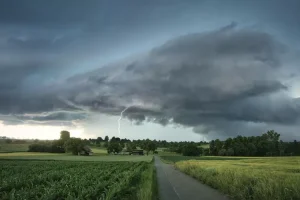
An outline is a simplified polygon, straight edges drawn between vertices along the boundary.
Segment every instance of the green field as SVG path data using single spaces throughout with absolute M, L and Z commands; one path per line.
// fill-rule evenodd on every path
M 28 146 L 31 145 L 27 143 L 23 144 L 12 144 L 0 143 L 0 152 L 24 152 L 28 151 Z
M 92 152 L 96 154 L 107 154 L 107 149 L 95 147 L 91 147 Z
M 55 160 L 76 161 L 130 161 L 137 162 L 144 161 L 149 162 L 152 160 L 153 156 L 151 155 L 147 156 L 131 155 L 100 155 L 84 156 L 76 156 L 68 154 L 43 153 L 27 152 L 20 152 L 16 153 L 0 153 L 0 160 L 2 159 L 7 160 L 11 159 L 14 160 L 18 159 L 19 160 Z
M 187 174 L 225 193 L 230 195 L 231 199 L 244 200 L 248 199 L 273 200 L 289 200 L 293 199 L 296 200 L 300 199 L 300 157 L 273 157 L 249 159 L 229 160 L 228 158 L 223 160 L 219 159 L 221 157 L 215 157 L 218 159 L 209 159 L 191 160 L 176 162 L 175 167 Z
M 77 162 L 55 161 L 12 161 L 6 160 L 1 162 L 0 169 L 0 199 L 6 200 L 7 199 L 54 199 L 103 199 L 110 200 L 108 199 L 149 200 L 155 198 L 155 173 L 153 164 L 146 162 Z

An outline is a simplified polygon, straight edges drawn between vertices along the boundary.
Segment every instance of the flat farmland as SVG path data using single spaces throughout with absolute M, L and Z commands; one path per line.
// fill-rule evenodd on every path
M 272 157 L 248 158 L 244 159 L 241 157 L 236 160 L 224 157 L 223 160 L 218 157 L 206 159 L 203 156 L 203 159 L 193 160 L 186 160 L 182 159 L 182 161 L 178 158 L 178 162 L 175 162 L 175 167 L 181 171 L 189 175 L 210 186 L 219 190 L 224 193 L 229 195 L 231 199 L 244 200 L 250 199 L 269 200 L 296 200 L 300 199 L 300 157 Z
M 143 162 L 78 162 L 56 161 L 43 161 L 7 160 L 2 160 L 0 167 L 0 199 L 6 200 L 11 199 L 62 199 L 96 199 L 100 200 L 121 199 L 126 199 L 130 200 L 139 199 L 152 199 L 156 193 L 154 190 L 155 183 L 153 163 Z

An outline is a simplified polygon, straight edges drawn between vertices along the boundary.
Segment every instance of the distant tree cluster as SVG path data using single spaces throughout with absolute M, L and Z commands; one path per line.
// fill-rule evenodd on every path
M 44 142 L 36 143 L 29 145 L 29 152 L 40 152 L 57 153 L 65 153 L 65 150 L 62 143 L 58 140 L 56 140 L 52 142 Z
M 29 145 L 29 152 L 41 152 L 58 153 L 62 153 L 69 152 L 75 155 L 81 154 L 81 152 L 92 151 L 85 145 L 89 144 L 88 140 L 83 140 L 79 138 L 70 137 L 70 133 L 67 131 L 61 131 L 60 134 L 60 138 L 59 140 L 55 140 L 51 142 L 37 142 L 33 144 Z
M 182 155 L 185 156 L 199 156 L 203 151 L 204 150 L 200 147 L 195 146 L 197 145 L 192 144 L 189 144 L 185 145 L 182 149 Z
M 248 137 L 242 136 L 238 136 L 234 138 L 229 138 L 224 141 L 218 140 L 220 139 L 212 140 L 209 145 L 209 151 L 210 155 L 217 156 L 283 156 L 300 155 L 300 142 L 295 141 L 293 142 L 283 142 L 280 138 L 280 134 L 279 134 L 273 130 L 271 130 L 265 133 L 260 136 L 254 136 Z
M 65 153 L 66 151 L 65 146 L 65 142 L 69 140 L 70 138 L 70 133 L 67 131 L 61 131 L 59 140 L 54 140 L 50 142 L 41 142 L 37 141 L 29 146 L 28 152 L 40 152 L 57 153 Z
M 110 153 L 116 154 L 122 151 L 123 148 L 122 147 L 120 143 L 118 142 L 109 142 L 107 149 L 107 151 L 110 155 Z
M 115 154 L 119 153 L 123 150 L 130 152 L 137 149 L 137 146 L 145 151 L 147 151 L 146 152 L 148 156 L 149 152 L 155 153 L 155 151 L 157 148 L 157 143 L 154 141 L 149 140 L 149 139 L 137 141 L 132 141 L 128 139 L 121 139 L 117 137 L 113 137 L 108 141 L 103 141 L 104 143 L 104 147 L 107 148 L 107 152 L 110 154 L 111 153 Z

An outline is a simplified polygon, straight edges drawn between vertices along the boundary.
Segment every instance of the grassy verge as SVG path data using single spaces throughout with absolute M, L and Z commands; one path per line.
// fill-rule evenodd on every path
M 154 164 L 154 160 L 152 160 L 151 164 L 149 164 L 148 168 L 142 173 L 141 180 L 141 185 L 137 193 L 137 196 L 139 200 L 157 200 L 158 198 L 158 188 L 157 183 L 156 170 Z
M 255 200 L 283 200 L 300 199 L 300 157 L 291 157 L 287 158 L 267 158 L 255 159 L 233 160 L 205 160 L 197 161 L 196 160 L 176 162 L 175 165 L 178 169 L 187 174 L 214 188 L 218 189 L 223 192 L 230 195 L 231 199 L 246 200 L 252 199 Z
M 248 159 L 251 157 L 230 157 L 212 156 L 188 156 L 174 155 L 170 156 L 172 155 L 168 156 L 160 156 L 163 162 L 164 161 L 166 163 L 173 164 L 180 161 L 193 160 L 235 160 Z M 253 158 L 252 156 L 251 158 Z
M 176 163 L 172 161 L 164 158 L 164 156 L 160 156 L 160 160 L 165 163 L 168 164 L 174 165 L 172 164 Z

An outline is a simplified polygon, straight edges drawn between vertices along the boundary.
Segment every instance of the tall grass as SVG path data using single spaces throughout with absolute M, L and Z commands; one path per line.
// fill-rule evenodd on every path
M 169 164 L 175 163 L 180 161 L 191 160 L 239 160 L 244 159 L 246 158 L 236 157 L 230 157 L 212 156 L 191 156 L 173 155 L 164 155 L 159 157 L 166 163 L 170 163 Z
M 270 158 L 256 159 L 234 160 L 214 160 L 198 161 L 194 160 L 177 162 L 175 165 L 178 169 L 189 175 L 214 188 L 218 189 L 224 193 L 230 195 L 231 199 L 244 200 L 293 200 L 300 200 L 300 157 L 291 157 L 289 158 Z
M 157 183 L 156 170 L 154 164 L 154 158 L 151 162 L 151 164 L 149 164 L 147 169 L 142 173 L 141 180 L 141 184 L 139 189 L 137 193 L 137 199 L 142 200 L 157 200 L 158 198 L 158 188 Z

